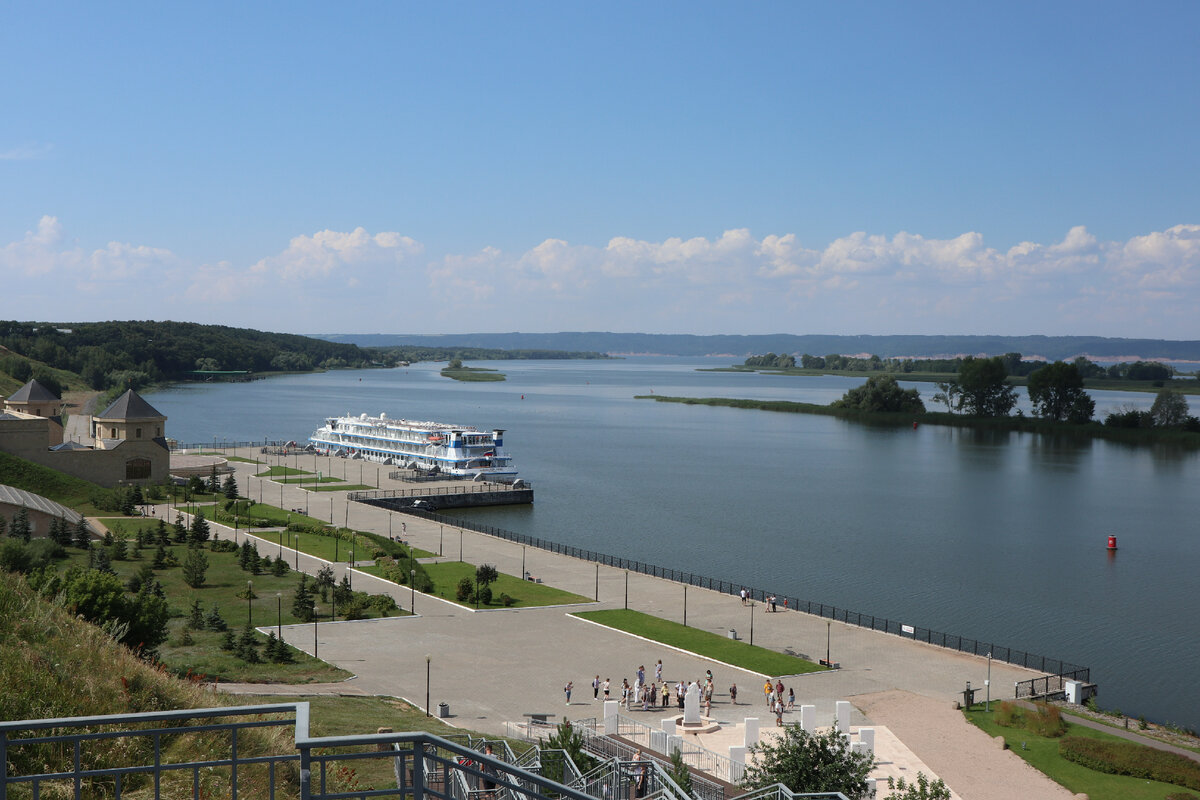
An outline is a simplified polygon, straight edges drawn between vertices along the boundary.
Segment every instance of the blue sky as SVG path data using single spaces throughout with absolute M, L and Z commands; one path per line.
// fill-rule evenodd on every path
M 395 3 L 335 4 L 23 4 L 0 12 L 0 317 L 28 319 L 172 318 L 292 331 L 405 332 L 604 330 L 699 333 L 1029 333 L 1200 338 L 1195 310 L 1200 299 L 1200 65 L 1200 4 L 965 3 Z

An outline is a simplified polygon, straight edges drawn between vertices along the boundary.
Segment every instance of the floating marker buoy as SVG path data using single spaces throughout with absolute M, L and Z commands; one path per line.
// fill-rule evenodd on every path
M 1108 536 L 1107 549 L 1111 551 L 1117 549 L 1117 541 L 1115 535 Z
M 915 431 L 918 427 L 918 422 L 914 420 L 913 424 L 913 428 Z

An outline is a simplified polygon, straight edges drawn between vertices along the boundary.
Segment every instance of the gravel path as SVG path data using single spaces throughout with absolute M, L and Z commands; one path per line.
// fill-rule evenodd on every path
M 971 724 L 947 702 L 899 690 L 853 696 L 850 701 L 875 723 L 887 726 L 963 800 L 1071 800 L 1076 796 L 1028 765 L 1014 753 L 1004 750 L 988 735 Z

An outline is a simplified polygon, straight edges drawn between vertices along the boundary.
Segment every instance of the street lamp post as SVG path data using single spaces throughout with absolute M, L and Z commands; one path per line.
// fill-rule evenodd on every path
M 352 548 L 349 567 L 347 569 L 346 574 L 348 577 L 349 586 L 352 590 L 353 573 L 353 569 L 355 561 L 355 551 L 352 544 Z
M 600 566 L 598 563 L 596 566 L 596 602 L 599 603 L 600 601 Z
M 277 591 L 277 639 L 281 641 L 282 640 L 281 627 L 281 601 L 282 593 Z
M 628 589 L 629 573 L 627 569 L 625 572 L 625 583 L 624 602 L 624 606 L 625 610 L 628 610 Z
M 410 570 L 410 609 L 412 614 L 415 614 L 415 568 Z
M 319 608 L 315 603 L 312 608 L 313 612 L 314 636 L 314 658 L 318 658 L 318 626 Z
M 526 571 L 526 546 L 522 545 L 522 556 L 521 579 L 525 581 Z
M 987 654 L 987 679 L 985 682 L 986 693 L 985 712 L 990 712 L 990 680 L 992 656 L 991 650 Z
M 750 613 L 750 629 L 749 644 L 753 647 L 754 621 L 754 613 L 755 603 L 752 599 L 750 602 L 751 615 Z
M 459 561 L 462 562 L 463 560 L 463 537 L 464 531 L 460 527 L 460 546 Z
M 443 542 L 444 526 L 439 524 L 439 549 L 438 554 L 440 558 L 443 554 Z
M 427 717 L 431 716 L 430 711 L 430 672 L 431 656 L 427 653 L 425 657 L 427 667 L 426 696 L 426 713 Z
M 827 667 L 831 667 L 830 649 L 831 627 L 831 621 L 827 621 L 827 648 L 826 663 Z
M 684 585 L 683 590 L 683 626 L 687 628 L 687 585 Z

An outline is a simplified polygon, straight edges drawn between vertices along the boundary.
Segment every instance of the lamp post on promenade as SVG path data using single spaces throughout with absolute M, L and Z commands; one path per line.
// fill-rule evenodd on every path
M 683 587 L 683 626 L 687 628 L 687 586 L 686 583 Z
M 830 649 L 831 627 L 831 621 L 827 621 L 827 647 L 826 662 L 827 666 L 831 666 Z
M 319 608 L 315 603 L 312 608 L 313 612 L 314 636 L 314 658 L 318 658 L 318 626 Z
M 599 569 L 599 565 L 598 562 L 595 566 L 595 601 L 598 602 L 598 591 Z
M 410 570 L 410 612 L 415 615 L 415 568 Z
M 986 693 L 985 712 L 990 712 L 990 680 L 992 656 L 991 650 L 987 654 L 987 678 L 985 682 Z
M 627 569 L 625 572 L 625 582 L 624 605 L 624 609 L 628 611 L 628 589 L 629 573 Z
M 282 595 L 281 592 L 277 592 L 277 639 L 281 641 L 282 640 L 281 629 L 281 599 Z
M 751 615 L 750 613 L 750 631 L 749 644 L 753 647 L 754 619 L 754 613 L 755 603 L 752 599 L 750 602 Z
M 425 657 L 427 667 L 426 696 L 426 713 L 427 717 L 431 716 L 430 711 L 430 674 L 431 656 L 427 653 Z

